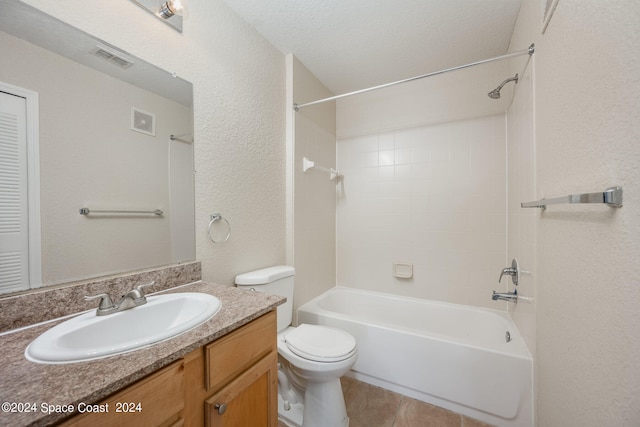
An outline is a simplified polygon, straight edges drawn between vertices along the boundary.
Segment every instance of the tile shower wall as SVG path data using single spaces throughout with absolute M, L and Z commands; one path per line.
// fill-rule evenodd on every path
M 501 114 L 432 125 L 337 139 L 337 167 L 344 176 L 337 193 L 337 285 L 477 306 L 506 309 L 506 303 L 492 302 L 490 290 L 495 289 L 498 273 L 506 264 L 506 151 L 505 114 Z M 413 278 L 400 280 L 392 274 L 393 262 L 413 264 Z

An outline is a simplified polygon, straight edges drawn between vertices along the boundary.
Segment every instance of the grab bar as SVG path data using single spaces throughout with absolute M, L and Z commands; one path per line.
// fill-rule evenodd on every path
M 79 214 L 87 216 L 91 214 L 148 214 L 152 214 L 158 216 L 163 216 L 163 211 L 159 209 L 147 211 L 125 210 L 91 210 L 88 208 L 84 207 L 79 209 Z
M 521 203 L 521 208 L 539 208 L 546 209 L 546 205 L 566 203 L 572 204 L 585 203 L 600 203 L 605 204 L 611 207 L 622 207 L 622 198 L 623 194 L 622 187 L 609 187 L 603 192 L 576 194 L 548 199 L 542 199 L 537 201 Z

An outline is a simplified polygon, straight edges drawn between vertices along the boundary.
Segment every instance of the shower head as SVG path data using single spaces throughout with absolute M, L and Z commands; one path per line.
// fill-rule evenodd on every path
M 501 89 L 497 88 L 488 93 L 488 96 L 492 99 L 498 99 L 501 97 L 500 90 Z
M 516 85 L 518 82 L 518 75 L 517 73 L 514 77 L 506 79 L 496 88 L 488 93 L 488 96 L 492 99 L 497 99 L 501 98 L 500 91 L 506 83 L 510 82 L 511 81 L 515 81 Z

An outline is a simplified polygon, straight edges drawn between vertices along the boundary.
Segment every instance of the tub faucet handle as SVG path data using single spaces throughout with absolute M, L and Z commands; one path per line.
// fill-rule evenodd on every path
M 511 276 L 513 284 L 517 286 L 519 281 L 520 270 L 518 262 L 516 258 L 515 257 L 512 261 L 511 267 L 504 268 L 501 272 L 499 277 L 499 281 L 500 283 L 502 278 L 505 274 Z
M 509 267 L 503 269 L 502 270 L 499 277 L 499 282 L 501 282 L 502 277 L 506 274 L 511 276 L 513 277 L 516 273 L 516 272 L 513 268 Z

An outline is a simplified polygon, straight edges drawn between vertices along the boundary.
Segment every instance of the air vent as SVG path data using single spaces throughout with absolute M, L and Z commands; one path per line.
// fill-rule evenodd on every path
M 135 63 L 123 53 L 115 49 L 106 46 L 101 44 L 97 44 L 95 49 L 92 50 L 91 53 L 98 57 L 107 61 L 121 68 L 125 69 L 129 67 Z

